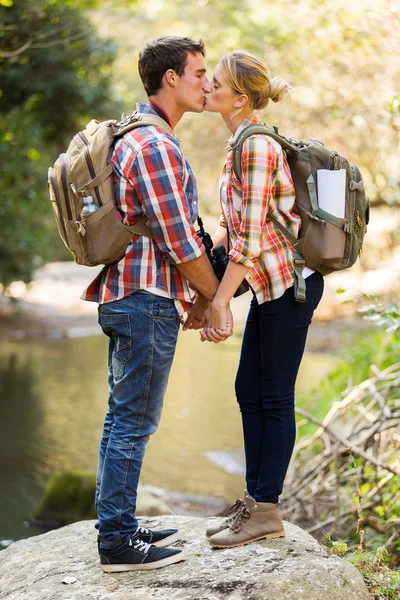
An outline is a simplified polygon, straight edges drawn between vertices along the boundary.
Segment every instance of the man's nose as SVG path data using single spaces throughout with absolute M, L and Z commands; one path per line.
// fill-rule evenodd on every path
M 203 85 L 203 89 L 205 93 L 210 93 L 212 88 L 211 83 L 207 78 L 206 76 Z

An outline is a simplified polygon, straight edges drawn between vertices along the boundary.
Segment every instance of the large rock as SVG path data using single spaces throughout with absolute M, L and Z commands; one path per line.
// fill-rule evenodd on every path
M 106 574 L 100 571 L 97 553 L 94 521 L 79 522 L 51 532 L 14 543 L 0 554 L 0 598 L 11 600 L 221 600 L 368 600 L 369 595 L 361 576 L 355 568 L 345 560 L 327 554 L 312 537 L 296 526 L 286 523 L 287 538 L 254 543 L 240 548 L 212 551 L 204 535 L 205 521 L 201 518 L 164 516 L 141 519 L 141 525 L 153 528 L 163 528 L 178 525 L 182 534 L 182 544 L 187 554 L 187 560 L 167 568 L 145 572 Z

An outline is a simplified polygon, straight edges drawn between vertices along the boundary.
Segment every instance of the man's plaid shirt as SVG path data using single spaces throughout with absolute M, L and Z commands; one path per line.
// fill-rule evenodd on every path
M 242 184 L 237 180 L 233 172 L 232 151 L 229 146 L 220 179 L 221 201 L 221 225 L 228 228 L 231 248 L 229 254 L 232 261 L 252 268 L 246 277 L 260 304 L 266 301 L 278 298 L 293 284 L 293 275 L 294 271 L 291 244 L 268 217 L 271 213 L 297 237 L 301 222 L 300 216 L 293 211 L 295 191 L 289 167 L 280 145 L 271 138 L 260 134 L 248 137 L 243 146 L 242 159 Z M 262 122 L 255 115 L 249 119 L 245 119 L 236 132 L 228 141 L 231 145 L 246 125 Z
M 118 263 L 104 268 L 82 295 L 82 299 L 102 303 L 118 300 L 137 290 L 152 287 L 161 288 L 174 299 L 177 310 L 181 314 L 190 307 L 191 296 L 186 280 L 174 265 L 192 260 L 202 255 L 205 250 L 193 226 L 198 214 L 196 181 L 193 172 L 183 157 L 178 139 L 157 126 L 145 126 L 129 131 L 116 143 L 112 160 L 114 171 L 114 188 L 117 207 L 124 222 L 131 225 L 146 213 L 154 235 L 154 240 L 134 234 L 123 258 Z M 150 105 L 138 104 L 137 109 L 142 113 L 157 114 Z

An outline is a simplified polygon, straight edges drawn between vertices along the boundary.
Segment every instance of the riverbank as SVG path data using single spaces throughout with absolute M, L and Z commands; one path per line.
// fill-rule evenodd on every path
M 0 295 L 0 339 L 15 340 L 45 339 L 82 337 L 101 333 L 97 320 L 97 304 L 80 300 L 80 294 L 101 269 L 76 265 L 74 262 L 57 262 L 47 264 L 36 273 L 34 281 L 28 285 L 18 281 L 12 284 L 7 295 Z M 365 272 L 359 264 L 351 270 L 332 274 L 325 278 L 325 289 L 323 298 L 315 314 L 313 324 L 309 334 L 308 349 L 312 351 L 336 350 L 340 344 L 341 333 L 351 328 L 359 329 L 363 327 L 363 322 L 356 314 L 356 304 L 343 302 L 364 293 L 381 296 L 396 294 L 400 277 L 400 252 L 392 257 L 390 263 Z M 232 301 L 232 309 L 236 323 L 235 331 L 240 334 L 243 328 L 251 295 L 246 294 Z M 345 294 L 337 294 L 338 289 L 346 290 Z
M 86 336 L 101 333 L 97 321 L 97 304 L 80 300 L 81 293 L 103 267 L 84 267 L 71 262 L 50 262 L 37 271 L 31 284 L 27 285 L 21 282 L 13 282 L 6 295 L 0 293 L 0 339 L 16 340 L 69 338 Z M 386 207 L 373 210 L 364 245 L 363 254 L 352 269 L 326 276 L 324 296 L 315 314 L 309 337 L 308 348 L 315 351 L 335 349 L 340 342 L 341 332 L 351 328 L 362 328 L 362 319 L 356 319 L 356 305 L 345 301 L 364 294 L 397 298 L 399 292 L 400 280 L 400 246 L 397 241 L 400 224 L 400 213 L 391 208 Z M 235 331 L 240 334 L 247 314 L 250 297 L 249 293 L 231 301 L 236 324 Z M 207 227 L 211 232 L 215 227 L 215 223 L 207 218 Z M 347 290 L 344 294 L 337 294 L 338 289 Z

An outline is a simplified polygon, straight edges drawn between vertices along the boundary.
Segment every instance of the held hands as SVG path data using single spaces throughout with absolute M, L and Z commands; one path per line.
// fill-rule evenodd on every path
M 202 342 L 207 341 L 218 343 L 225 340 L 233 334 L 233 317 L 229 305 L 225 306 L 219 306 L 213 303 L 211 303 L 205 313 L 205 325 L 200 334 Z
M 208 308 L 210 303 L 205 297 L 200 294 L 198 294 L 191 308 L 188 312 L 188 315 L 186 319 L 183 323 L 183 332 L 189 329 L 194 330 L 202 329 L 205 323 L 205 313 Z

